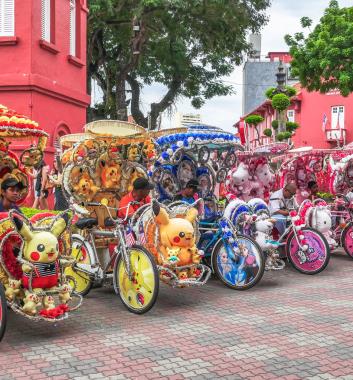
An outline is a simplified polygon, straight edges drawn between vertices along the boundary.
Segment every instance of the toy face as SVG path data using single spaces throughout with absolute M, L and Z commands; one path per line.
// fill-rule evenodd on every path
M 220 259 L 222 263 L 226 264 L 228 260 L 228 256 L 226 252 L 222 252 L 220 256 Z
M 127 155 L 128 155 L 128 159 L 131 161 L 137 161 L 139 158 L 139 147 L 137 145 L 133 145 L 129 147 Z
M 31 241 L 25 243 L 24 252 L 24 256 L 27 260 L 32 262 L 49 263 L 56 261 L 58 257 L 59 251 L 59 246 L 57 238 L 49 232 L 42 232 L 34 233 L 33 238 Z
M 164 227 L 163 225 L 161 228 L 161 234 L 165 233 L 168 238 L 170 244 L 174 246 L 186 248 L 191 247 L 195 244 L 195 240 L 194 229 L 192 224 L 186 220 L 177 218 L 173 218 L 169 226 Z

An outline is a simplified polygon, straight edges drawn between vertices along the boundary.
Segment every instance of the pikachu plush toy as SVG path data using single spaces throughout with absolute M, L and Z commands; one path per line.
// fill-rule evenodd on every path
M 179 217 L 175 218 L 170 218 L 166 210 L 160 206 L 158 202 L 153 202 L 152 207 L 155 222 L 159 228 L 160 244 L 159 249 L 163 256 L 164 262 L 168 262 L 176 267 L 176 273 L 178 274 L 179 279 L 185 280 L 189 277 L 193 277 L 194 272 L 192 265 L 200 263 L 201 257 L 196 245 L 195 232 L 193 224 L 197 217 L 198 212 L 194 207 L 188 210 L 184 218 Z M 177 269 L 178 267 L 191 265 L 188 271 Z
M 24 220 L 20 219 L 16 216 L 12 216 L 12 220 L 18 232 L 21 236 L 24 242 L 23 248 L 22 285 L 25 290 L 26 296 L 24 300 L 23 311 L 28 314 L 33 315 L 37 314 L 37 307 L 42 306 L 40 314 L 45 316 L 49 311 L 57 316 L 66 311 L 66 308 L 60 307 L 55 307 L 54 298 L 50 295 L 40 296 L 48 290 L 55 290 L 66 293 L 70 291 L 70 287 L 59 287 L 59 278 L 60 266 L 66 266 L 67 262 L 59 258 L 59 244 L 58 239 L 65 230 L 68 223 L 68 215 L 66 212 L 56 219 L 49 230 L 36 230 L 31 224 Z M 65 302 L 70 299 L 70 295 L 66 294 L 59 298 Z

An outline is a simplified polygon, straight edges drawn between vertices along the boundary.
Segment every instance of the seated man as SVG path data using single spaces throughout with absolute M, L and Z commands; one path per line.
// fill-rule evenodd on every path
M 151 199 L 149 195 L 150 191 L 155 187 L 145 178 L 141 177 L 136 179 L 133 183 L 133 190 L 122 198 L 119 203 L 118 217 L 125 220 L 126 214 L 130 217 L 141 207 L 146 204 L 151 203 Z M 135 202 L 132 204 L 129 206 L 130 202 Z
M 0 212 L 7 212 L 13 209 L 17 210 L 18 212 L 22 214 L 16 203 L 19 199 L 20 195 L 20 191 L 24 188 L 23 184 L 15 178 L 9 177 L 2 182 L 1 187 L 0 208 Z
M 189 181 L 188 181 L 184 188 L 181 192 L 174 196 L 173 201 L 173 202 L 178 201 L 183 201 L 183 202 L 191 204 L 195 202 L 198 198 L 197 192 L 198 188 L 198 181 L 194 179 L 193 179 Z
M 275 219 L 276 223 L 275 225 L 281 236 L 284 232 L 286 227 L 287 218 L 289 215 L 290 210 L 297 209 L 298 207 L 295 197 L 297 188 L 294 183 L 289 183 L 283 188 L 271 194 L 269 201 L 269 210 L 271 214 L 271 218 Z

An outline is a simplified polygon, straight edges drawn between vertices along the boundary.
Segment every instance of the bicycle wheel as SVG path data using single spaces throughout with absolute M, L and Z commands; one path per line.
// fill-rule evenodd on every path
M 133 277 L 129 279 L 123 257 L 120 255 L 115 262 L 113 276 L 113 280 L 115 292 L 119 295 L 123 303 L 130 312 L 137 314 L 142 314 L 150 310 L 155 303 L 158 295 L 159 287 L 159 280 L 158 271 L 153 257 L 147 250 L 140 246 L 133 246 L 126 249 L 130 260 L 130 269 Z
M 91 280 L 89 275 L 85 273 L 76 266 L 72 267 L 67 267 L 65 270 L 65 275 L 74 279 L 74 281 L 70 281 L 70 284 L 75 292 L 82 296 L 87 295 L 91 289 L 93 285 L 93 281 Z M 75 258 L 79 264 L 84 264 L 88 266 L 92 264 L 91 256 L 89 252 L 88 244 L 82 236 L 73 234 L 72 237 L 72 241 L 71 256 Z
M 263 276 L 265 267 L 265 257 L 260 247 L 255 241 L 248 237 L 241 235 L 237 235 L 238 243 L 243 245 L 243 250 L 244 254 L 236 253 L 229 244 L 220 239 L 216 244 L 212 254 L 212 267 L 217 277 L 227 286 L 235 290 L 246 290 L 256 285 Z
M 4 335 L 6 327 L 7 321 L 7 306 L 5 294 L 4 289 L 2 284 L 0 282 L 0 341 L 1 341 Z
M 349 257 L 353 258 L 353 225 L 350 221 L 344 229 L 342 233 L 341 240 L 341 244 L 343 247 L 346 253 Z
M 306 227 L 297 233 L 304 236 L 304 240 L 308 248 L 305 252 L 300 249 L 298 242 L 293 232 L 290 233 L 287 239 L 286 246 L 286 252 L 289 259 L 295 269 L 302 273 L 311 275 L 316 274 L 325 269 L 328 264 L 330 257 L 330 250 L 327 241 L 321 233 L 309 227 Z

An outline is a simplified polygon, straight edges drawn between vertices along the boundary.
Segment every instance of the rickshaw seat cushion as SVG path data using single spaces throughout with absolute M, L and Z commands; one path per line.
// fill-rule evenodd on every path
M 109 217 L 105 219 L 104 222 L 105 227 L 114 227 L 115 225 L 115 223 L 113 219 Z
M 88 229 L 92 228 L 93 227 L 98 225 L 98 219 L 96 218 L 80 218 L 76 223 L 75 225 L 77 228 L 82 230 L 87 228 Z

